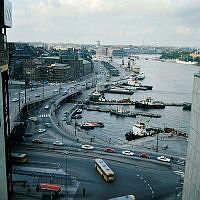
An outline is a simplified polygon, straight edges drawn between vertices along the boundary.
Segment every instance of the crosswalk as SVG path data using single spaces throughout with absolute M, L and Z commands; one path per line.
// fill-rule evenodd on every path
M 180 171 L 182 170 L 178 170 L 173 172 L 182 177 L 184 177 L 184 172 Z
M 46 118 L 50 117 L 50 114 L 41 114 L 37 117 L 42 118 Z

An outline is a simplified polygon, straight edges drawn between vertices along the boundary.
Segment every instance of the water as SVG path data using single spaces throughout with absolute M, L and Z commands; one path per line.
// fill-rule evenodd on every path
M 141 71 L 145 71 L 145 79 L 141 82 L 146 85 L 152 85 L 154 90 L 146 91 L 137 91 L 132 95 L 109 94 L 105 94 L 106 99 L 112 100 L 114 99 L 118 100 L 128 96 L 132 100 L 139 100 L 143 99 L 147 97 L 151 97 L 155 100 L 159 100 L 163 101 L 167 103 L 175 103 L 192 102 L 192 94 L 194 73 L 198 72 L 200 70 L 199 66 L 191 65 L 186 65 L 169 62 L 165 62 L 157 61 L 150 58 L 153 56 L 146 55 L 142 55 L 140 59 L 136 61 L 137 65 L 141 67 Z M 149 118 L 145 117 L 129 118 L 125 118 L 113 116 L 108 113 L 104 113 L 91 111 L 83 111 L 83 118 L 76 121 L 80 122 L 93 121 L 100 121 L 104 123 L 105 127 L 103 128 L 98 128 L 89 131 L 97 137 L 107 141 L 111 140 L 113 142 L 122 143 L 125 139 L 125 133 L 132 129 L 132 125 L 138 120 L 146 122 L 155 127 L 172 127 L 180 131 L 185 133 L 189 133 L 190 125 L 190 111 L 183 111 L 181 107 L 166 107 L 165 109 L 159 110 L 147 110 L 147 112 L 159 114 L 163 117 L 159 118 Z M 139 112 L 143 111 L 140 109 L 135 109 L 134 106 L 123 106 L 124 109 Z M 114 61 L 121 64 L 121 59 L 115 59 Z M 106 108 L 116 108 L 116 106 L 103 106 Z M 124 62 L 127 63 L 127 57 Z M 147 60 L 143 58 L 149 58 Z

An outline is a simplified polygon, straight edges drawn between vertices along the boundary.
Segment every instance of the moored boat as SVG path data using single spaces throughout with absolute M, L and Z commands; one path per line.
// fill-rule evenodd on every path
M 81 124 L 80 123 L 80 127 L 83 129 L 92 129 L 96 127 L 104 127 L 104 124 L 101 122 L 86 122 Z
M 126 140 L 130 141 L 132 140 L 146 136 L 150 136 L 150 135 L 154 134 L 154 133 L 151 127 L 150 127 L 144 123 L 139 121 L 138 121 L 133 125 L 132 130 L 133 131 L 129 131 L 129 132 L 125 134 Z
M 165 108 L 165 104 L 161 101 L 152 101 L 154 100 L 150 97 L 149 97 L 145 99 L 140 101 L 136 101 L 135 104 L 135 108 L 142 108 L 146 109 L 150 108 L 157 109 L 163 109 Z
M 142 80 L 146 77 L 145 76 L 144 72 L 140 72 L 142 73 L 138 73 L 140 74 L 136 76 L 137 81 L 138 80 Z

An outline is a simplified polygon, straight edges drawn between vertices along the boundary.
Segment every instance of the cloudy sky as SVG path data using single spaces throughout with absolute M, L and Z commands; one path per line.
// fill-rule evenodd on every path
M 101 40 L 101 44 L 128 44 L 139 45 L 143 44 L 147 45 L 162 45 L 185 46 L 200 46 L 200 0 L 11 0 L 13 8 L 13 28 L 8 30 L 8 41 L 32 41 L 53 42 L 76 43 L 85 43 L 95 44 L 97 40 Z

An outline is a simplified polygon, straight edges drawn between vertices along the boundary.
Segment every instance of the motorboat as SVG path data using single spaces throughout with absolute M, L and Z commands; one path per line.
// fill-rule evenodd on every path
M 140 71 L 140 67 L 131 67 L 131 71 L 137 73 L 141 72 Z
M 145 77 L 145 73 L 144 72 L 140 72 L 142 73 L 138 73 L 140 74 L 136 76 L 136 79 L 139 80 L 143 80 Z
M 152 136 L 150 135 L 154 134 L 153 130 L 150 126 L 145 124 L 145 123 L 138 121 L 132 126 L 132 131 L 129 131 L 129 132 L 125 134 L 126 140 L 130 141 L 135 139 L 147 136 Z

